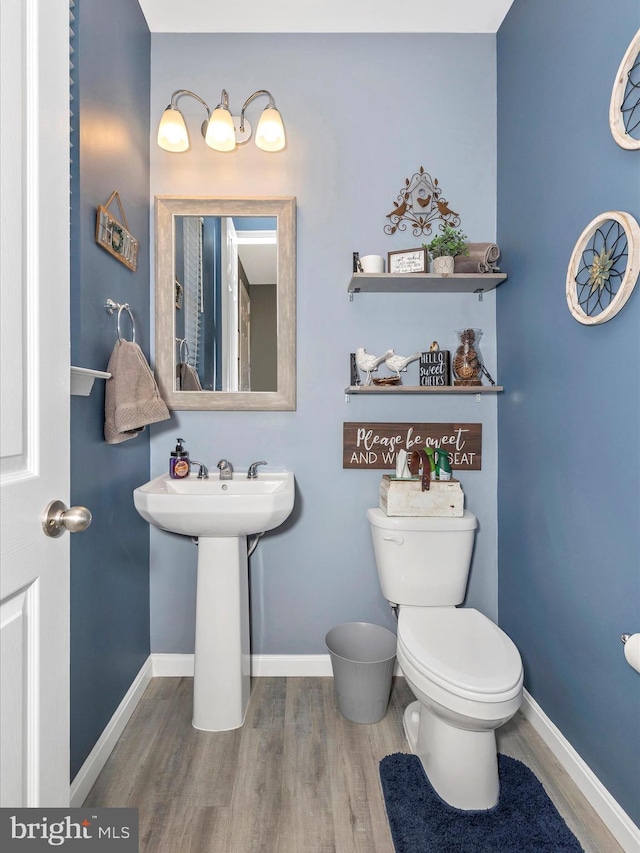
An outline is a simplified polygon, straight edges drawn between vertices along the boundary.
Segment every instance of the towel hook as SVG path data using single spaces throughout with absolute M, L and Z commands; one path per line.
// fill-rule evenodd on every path
M 118 303 L 108 298 L 105 303 L 105 308 L 109 314 L 113 314 L 116 310 L 118 311 L 117 322 L 117 334 L 120 341 L 125 340 L 122 334 L 120 326 L 122 311 L 125 310 L 129 314 L 132 330 L 132 342 L 135 343 L 135 322 L 129 303 Z

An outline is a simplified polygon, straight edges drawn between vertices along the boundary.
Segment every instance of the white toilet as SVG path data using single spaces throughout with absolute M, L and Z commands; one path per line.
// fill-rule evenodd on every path
M 495 624 L 476 609 L 455 607 L 463 601 L 467 584 L 477 520 L 467 509 L 462 517 L 389 517 L 379 508 L 368 509 L 378 573 L 383 595 L 398 608 L 397 659 L 408 684 L 418 701 L 409 704 L 404 715 L 404 728 L 412 752 L 418 755 L 433 789 L 450 805 L 465 810 L 482 810 L 496 806 L 499 794 L 495 729 L 513 717 L 522 702 L 523 670 L 520 655 L 513 641 Z

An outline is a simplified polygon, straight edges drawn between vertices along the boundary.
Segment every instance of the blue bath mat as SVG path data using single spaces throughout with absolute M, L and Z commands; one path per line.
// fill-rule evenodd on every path
M 490 810 L 468 812 L 451 807 L 436 794 L 428 781 L 418 757 L 412 754 L 397 753 L 386 757 L 380 763 L 380 774 L 388 818 L 396 853 L 584 853 L 582 848 L 561 817 L 533 772 L 520 761 L 503 755 L 498 756 L 500 795 L 498 804 Z

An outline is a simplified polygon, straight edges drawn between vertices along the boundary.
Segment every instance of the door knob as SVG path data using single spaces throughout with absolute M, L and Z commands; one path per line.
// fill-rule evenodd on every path
M 51 502 L 46 508 L 43 514 L 42 526 L 45 534 L 50 537 L 55 538 L 59 536 L 66 530 L 72 533 L 81 532 L 87 529 L 92 520 L 92 514 L 86 507 L 78 506 L 67 508 L 63 502 L 55 500 Z

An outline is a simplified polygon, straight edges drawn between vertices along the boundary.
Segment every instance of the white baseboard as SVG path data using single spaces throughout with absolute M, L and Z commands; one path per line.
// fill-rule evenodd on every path
M 308 676 L 323 677 L 332 675 L 331 659 L 328 654 L 320 654 L 316 655 L 252 655 L 251 662 L 251 671 L 253 677 L 303 677 Z
M 194 673 L 194 654 L 172 654 L 152 653 L 151 657 L 153 677 L 193 677 Z
M 626 853 L 640 853 L 640 830 L 604 786 L 556 726 L 547 716 L 530 694 L 525 690 L 521 711 L 555 756 Z
M 117 708 L 102 734 L 72 782 L 70 790 L 70 807 L 80 807 L 83 803 L 98 777 L 149 683 L 153 675 L 151 657 L 149 657 L 144 664 Z
M 331 676 L 332 672 L 329 654 L 321 655 L 251 655 L 251 674 L 255 677 L 285 677 L 308 676 L 314 677 Z M 175 677 L 192 677 L 194 672 L 194 654 L 159 654 L 155 653 L 151 655 L 154 676 Z
M 251 676 L 256 677 L 324 677 L 333 676 L 330 656 L 325 653 L 315 655 L 251 655 Z M 153 664 L 153 675 L 168 677 L 185 677 L 193 676 L 194 668 L 194 656 L 190 654 L 155 654 L 151 656 Z M 403 674 L 397 664 L 394 674 L 399 675 Z

